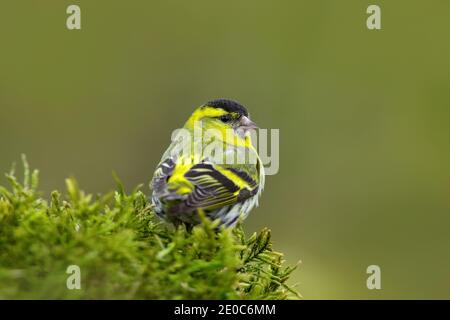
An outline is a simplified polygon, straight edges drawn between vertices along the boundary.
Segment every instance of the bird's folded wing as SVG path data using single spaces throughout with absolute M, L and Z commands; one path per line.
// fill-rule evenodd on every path
M 191 185 L 190 191 L 182 195 L 183 201 L 172 207 L 172 211 L 178 212 L 195 210 L 199 208 L 211 210 L 244 201 L 254 195 L 258 193 L 258 184 L 249 175 L 242 171 L 223 167 L 209 163 L 202 163 L 193 165 L 181 175 L 177 174 L 177 164 L 173 169 L 173 162 L 170 161 L 164 165 L 164 161 L 160 166 L 159 174 L 153 183 L 154 188 L 158 189 L 160 193 L 164 193 L 166 199 L 177 198 L 177 195 L 181 196 L 178 186 Z M 172 172 L 176 173 L 171 176 Z
M 191 208 L 213 209 L 236 203 L 240 192 L 244 187 L 239 185 L 232 177 L 228 176 L 217 166 L 211 164 L 203 163 L 194 166 L 184 175 L 187 180 L 194 184 L 195 187 L 185 201 L 185 205 Z

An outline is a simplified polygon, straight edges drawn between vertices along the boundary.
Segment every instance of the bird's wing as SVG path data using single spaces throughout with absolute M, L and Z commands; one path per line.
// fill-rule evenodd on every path
M 233 204 L 244 201 L 257 193 L 258 186 L 257 182 L 252 179 L 241 170 L 227 168 L 209 163 L 203 163 L 193 166 L 185 175 L 186 179 L 195 185 L 195 187 L 185 202 L 189 207 L 196 208 L 213 209 Z
M 196 209 L 214 210 L 214 209 L 244 201 L 258 193 L 259 183 L 245 172 L 235 168 L 227 168 L 209 163 L 200 163 L 186 167 L 180 164 L 175 164 L 171 176 L 163 175 L 155 179 L 155 187 L 160 187 L 164 185 L 163 198 L 183 200 L 172 206 L 170 210 L 174 213 L 188 211 L 192 211 Z M 164 168 L 161 168 L 160 173 L 164 174 Z M 166 164 L 170 167 L 170 163 Z

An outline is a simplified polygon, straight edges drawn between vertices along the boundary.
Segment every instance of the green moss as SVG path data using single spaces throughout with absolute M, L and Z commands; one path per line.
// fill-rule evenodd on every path
M 12 298 L 27 299 L 248 299 L 284 299 L 298 297 L 298 293 L 286 283 L 290 274 L 296 267 L 284 267 L 282 254 L 273 251 L 270 239 L 270 231 L 265 229 L 246 238 L 241 226 L 215 232 L 216 223 L 205 219 L 201 225 L 188 232 L 182 228 L 175 230 L 155 217 L 148 199 L 138 188 L 128 195 L 117 178 L 117 191 L 103 196 L 93 196 L 80 191 L 74 179 L 66 179 L 67 193 L 63 195 L 56 191 L 52 192 L 50 200 L 43 199 L 37 191 L 38 183 L 38 171 L 31 172 L 24 158 L 24 182 L 19 183 L 13 172 L 7 175 L 10 185 L 9 189 L 0 185 L 0 299 Z M 68 265 L 78 265 L 81 271 L 81 290 L 69 290 L 65 283 L 69 276 L 66 272 Z

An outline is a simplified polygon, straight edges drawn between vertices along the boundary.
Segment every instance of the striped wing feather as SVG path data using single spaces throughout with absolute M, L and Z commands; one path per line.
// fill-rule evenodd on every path
M 200 208 L 206 210 L 211 210 L 245 201 L 258 193 L 258 183 L 247 174 L 234 168 L 219 168 L 215 165 L 210 163 L 201 163 L 194 165 L 183 175 L 183 179 L 187 180 L 194 186 L 191 192 L 187 195 L 177 197 L 176 190 L 168 191 L 167 184 L 171 174 L 176 168 L 172 160 L 168 162 L 163 162 L 160 166 L 161 169 L 157 169 L 158 175 L 155 175 L 153 182 L 153 187 L 156 193 L 160 193 L 160 198 L 165 199 L 177 199 L 181 200 L 170 206 L 169 211 L 173 214 L 193 211 Z M 239 185 L 231 179 L 223 174 L 220 170 L 227 170 L 238 177 L 246 183 Z

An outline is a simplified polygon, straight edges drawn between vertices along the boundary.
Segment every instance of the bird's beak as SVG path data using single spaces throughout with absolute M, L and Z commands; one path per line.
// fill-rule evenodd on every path
M 257 129 L 258 127 L 256 124 L 247 117 L 246 116 L 242 116 L 240 119 L 239 123 L 239 127 L 245 130 L 246 131 L 252 129 Z

